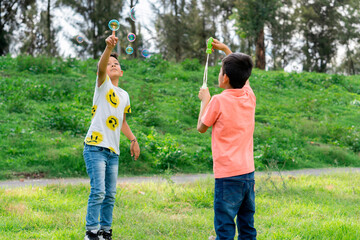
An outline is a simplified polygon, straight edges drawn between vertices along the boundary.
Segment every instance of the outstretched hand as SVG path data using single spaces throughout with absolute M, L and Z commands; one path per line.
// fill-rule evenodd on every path
M 106 38 L 105 43 L 106 41 L 106 46 L 111 49 L 113 49 L 116 45 L 118 41 L 118 38 L 113 35 L 110 35 L 110 36 Z

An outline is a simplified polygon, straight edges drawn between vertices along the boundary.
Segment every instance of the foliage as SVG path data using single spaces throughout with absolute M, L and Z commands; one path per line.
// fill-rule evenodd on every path
M 124 4 L 124 0 L 118 1 L 109 1 L 111 0 L 104 1 L 96 0 L 92 1 L 70 0 L 58 0 L 57 3 L 60 6 L 66 6 L 72 8 L 75 13 L 80 15 L 83 18 L 80 20 L 76 20 L 70 19 L 74 24 L 85 40 L 81 45 L 77 45 L 77 50 L 80 55 L 85 55 L 90 54 L 94 59 L 98 58 L 105 47 L 105 43 L 104 39 L 111 34 L 111 32 L 108 27 L 108 22 L 112 19 L 116 19 L 120 20 L 123 15 L 120 14 Z M 75 44 L 78 44 L 74 38 L 70 40 Z
M 21 0 L 15 0 L 11 1 L 1 1 L 0 4 L 1 13 L 0 20 L 0 56 L 4 55 L 9 53 L 9 48 L 10 42 L 12 38 L 12 33 L 22 22 L 26 22 L 27 18 L 26 14 L 23 13 L 36 4 L 36 0 L 29 0 L 25 1 Z
M 187 71 L 199 71 L 202 66 L 200 64 L 198 59 L 185 59 L 181 64 L 184 70 Z
M 275 18 L 276 12 L 280 6 L 280 0 L 236 0 L 235 3 L 236 9 L 231 17 L 236 21 L 235 25 L 237 29 L 237 34 L 242 38 L 248 38 L 255 43 L 255 53 L 256 55 L 255 66 L 260 69 L 265 69 L 265 53 L 264 34 L 264 30 L 265 26 L 274 21 L 276 21 Z
M 21 176 L 36 176 L 57 177 L 86 175 L 85 166 L 82 156 L 83 141 L 91 120 L 91 110 L 97 62 L 93 60 L 82 61 L 72 58 L 65 59 L 57 58 L 22 56 L 15 58 L 5 56 L 0 58 L 0 163 L 0 178 L 15 178 Z M 269 164 L 277 163 L 280 168 L 289 169 L 336 166 L 359 166 L 360 136 L 359 122 L 360 82 L 359 76 L 349 76 L 308 73 L 287 73 L 279 71 L 271 71 L 267 72 L 254 70 L 250 79 L 251 85 L 257 97 L 256 122 L 254 137 L 254 147 L 255 165 L 257 170 L 265 170 Z M 132 130 L 137 137 L 142 151 L 139 160 L 135 162 L 131 159 L 128 140 L 121 135 L 119 171 L 121 175 L 162 173 L 166 171 L 179 172 L 210 172 L 212 168 L 211 145 L 211 133 L 199 134 L 196 130 L 196 126 L 200 105 L 197 95 L 202 82 L 203 68 L 196 60 L 187 60 L 180 64 L 169 63 L 157 55 L 145 60 L 120 60 L 124 74 L 119 85 L 129 93 L 133 112 L 127 115 L 127 120 Z M 220 66 L 209 67 L 208 78 L 208 85 L 212 95 L 223 91 L 216 87 Z

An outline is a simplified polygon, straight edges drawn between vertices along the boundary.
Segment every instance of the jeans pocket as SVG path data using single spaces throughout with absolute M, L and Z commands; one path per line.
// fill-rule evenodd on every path
M 243 196 L 243 192 L 245 183 L 244 182 L 234 181 L 225 181 L 223 184 L 223 199 L 224 201 L 233 205 L 236 205 L 242 202 Z

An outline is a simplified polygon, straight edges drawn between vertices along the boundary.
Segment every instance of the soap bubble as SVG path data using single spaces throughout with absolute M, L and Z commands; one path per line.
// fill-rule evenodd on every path
M 128 41 L 130 42 L 134 42 L 136 38 L 136 35 L 133 33 L 129 33 L 127 36 Z
M 111 29 L 109 30 L 116 31 L 119 29 L 120 25 L 119 21 L 118 21 L 114 19 L 110 21 L 109 20 L 108 27 Z
M 82 43 L 84 42 L 84 38 L 81 36 L 77 36 L 76 39 L 77 42 L 81 44 Z
M 146 58 L 148 58 L 150 55 L 150 53 L 148 49 L 143 49 L 141 53 L 142 56 Z
M 129 15 L 130 18 L 134 21 L 136 21 L 135 11 L 135 7 L 131 8 Z
M 126 49 L 126 53 L 130 55 L 131 54 L 133 53 L 134 49 L 130 46 L 129 45 Z

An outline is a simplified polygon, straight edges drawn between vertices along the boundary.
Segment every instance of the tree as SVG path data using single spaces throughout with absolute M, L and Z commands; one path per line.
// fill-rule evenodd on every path
M 270 21 L 269 28 L 271 32 L 271 41 L 272 45 L 271 50 L 271 55 L 273 62 L 273 69 L 284 69 L 289 63 L 289 62 L 295 58 L 297 52 L 291 44 L 292 44 L 293 37 L 296 29 L 294 9 L 293 2 L 292 0 L 283 0 L 280 7 L 276 11 L 274 19 Z
M 360 5 L 359 1 L 355 0 L 349 0 L 344 3 L 340 8 L 340 14 L 341 14 L 339 26 L 342 28 L 337 31 L 342 32 L 339 35 L 339 44 L 345 47 L 345 56 L 342 60 L 342 62 L 339 67 L 338 71 L 348 74 L 352 74 L 352 75 L 360 73 L 360 47 L 355 46 L 359 46 L 360 40 L 359 26 L 360 26 Z
M 338 11 L 340 6 L 342 5 L 344 1 L 324 0 L 316 0 L 309 2 L 306 0 L 299 0 L 298 8 L 296 10 L 298 17 L 298 22 L 299 30 L 302 34 L 304 38 L 304 43 L 301 50 L 305 57 L 303 64 L 303 69 L 307 71 L 326 72 L 330 63 L 332 58 L 335 56 L 336 52 L 337 40 L 340 28 L 339 23 L 341 16 L 340 12 Z
M 12 33 L 17 27 L 24 19 L 23 14 L 19 15 L 21 17 L 17 17 L 19 12 L 25 12 L 30 6 L 36 2 L 36 0 L 1 0 L 0 3 L 0 55 L 6 55 L 9 51 L 9 46 L 11 41 L 11 37 Z
M 139 42 L 140 32 L 137 32 L 136 29 L 136 25 L 134 21 L 128 16 L 126 19 L 130 26 L 130 31 L 136 35 L 137 36 L 137 40 L 133 42 L 133 48 L 134 50 L 133 57 L 136 58 L 138 57 Z M 138 5 L 139 0 L 130 0 L 130 8 L 132 8 L 136 6 L 137 3 Z
M 200 1 L 196 0 L 162 0 L 157 3 L 161 6 L 160 7 L 154 3 L 153 8 L 157 16 L 155 25 L 157 33 L 157 38 L 158 48 L 165 58 L 169 59 L 173 59 L 178 62 L 186 58 L 197 58 L 205 61 L 205 57 L 206 42 L 209 37 L 215 37 L 219 36 L 218 31 L 219 21 L 223 21 L 223 25 L 227 26 L 226 23 L 231 12 L 233 4 L 229 2 L 224 2 L 220 0 L 204 0 Z M 216 50 L 212 55 L 212 59 L 217 59 L 219 54 Z M 227 31 L 224 27 L 223 31 Z
M 280 0 L 235 0 L 235 11 L 232 18 L 236 20 L 237 34 L 242 38 L 248 38 L 250 42 L 255 42 L 255 56 L 256 54 L 255 67 L 261 69 L 265 69 L 266 64 L 265 53 L 265 38 L 264 31 L 265 25 L 269 25 L 275 18 L 276 12 L 280 5 Z
M 20 33 L 22 45 L 20 48 L 21 53 L 25 53 L 31 55 L 43 55 L 54 56 L 58 55 L 58 53 L 55 38 L 55 33 L 59 31 L 59 28 L 53 28 L 51 23 L 52 19 L 51 12 L 51 0 L 48 0 L 46 10 L 41 11 L 39 15 L 37 8 L 37 3 L 35 2 L 30 5 L 30 8 L 26 9 L 23 13 L 23 24 L 27 27 L 21 30 L 21 35 Z M 40 15 L 40 18 L 37 16 Z
M 185 4 L 185 0 L 161 0 L 160 3 L 163 8 L 162 9 L 154 5 L 153 4 L 153 9 L 156 11 L 157 17 L 155 24 L 155 28 L 157 32 L 157 46 L 161 53 L 168 59 L 174 58 L 177 63 L 183 59 L 183 52 L 186 46 L 184 39 L 185 32 L 182 21 L 182 17 L 181 17 L 184 13 Z M 160 11 L 163 10 L 163 12 Z
M 115 19 L 120 20 L 121 16 L 120 14 L 122 10 L 124 0 L 113 1 L 111 0 L 58 0 L 58 5 L 71 7 L 74 11 L 82 16 L 82 21 L 76 21 L 73 27 L 78 28 L 88 42 L 81 44 L 77 49 L 80 53 L 85 54 L 91 54 L 94 59 L 97 59 L 100 55 L 105 47 L 105 38 L 112 33 L 108 27 L 108 23 L 111 19 Z M 72 39 L 72 43 L 76 43 L 76 39 Z

